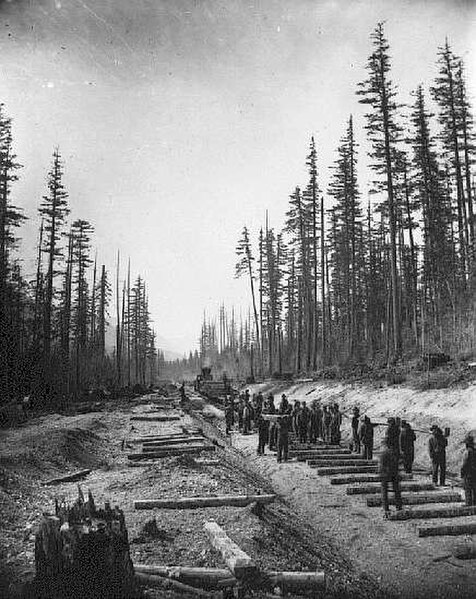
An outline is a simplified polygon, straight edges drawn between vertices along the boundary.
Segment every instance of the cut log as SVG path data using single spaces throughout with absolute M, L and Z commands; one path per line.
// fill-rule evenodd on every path
M 144 415 L 136 415 L 130 417 L 130 421 L 159 421 L 157 422 L 175 421 L 180 420 L 181 417 L 177 415 L 171 415 L 167 416 L 163 415 L 150 416 Z
M 476 534 L 476 521 L 471 523 L 452 525 L 441 525 L 424 527 L 418 528 L 418 537 L 439 536 L 444 536 L 471 535 Z
M 476 506 L 456 506 L 458 507 L 440 508 L 433 508 L 417 510 L 404 510 L 392 513 L 388 516 L 390 520 L 428 519 L 437 518 L 450 518 L 470 516 L 476 515 Z
M 321 459 L 334 459 L 335 457 L 339 458 L 348 459 L 361 459 L 355 454 L 351 454 L 350 450 L 342 449 L 325 449 L 321 450 L 313 450 L 311 454 L 304 454 L 299 451 L 292 451 L 291 454 L 293 454 L 297 457 L 298 461 L 303 461 L 315 457 Z
M 144 585 L 149 586 L 159 587 L 173 591 L 189 594 L 206 599 L 222 599 L 224 594 L 220 591 L 211 592 L 162 576 L 140 572 L 136 572 L 136 579 Z
M 316 589 L 325 585 L 325 576 L 324 572 L 315 571 L 317 572 L 268 572 L 267 575 L 270 581 L 273 586 L 280 586 L 284 591 L 291 590 L 307 590 Z
M 177 566 L 162 566 L 152 565 L 134 564 L 134 569 L 136 573 L 141 573 L 171 578 L 194 586 L 199 586 L 205 588 L 223 588 L 223 586 L 234 586 L 237 584 L 237 579 L 233 577 L 228 569 L 220 568 L 210 568 Z M 226 581 L 226 585 L 222 583 Z
M 377 465 L 370 465 L 366 466 L 359 466 L 361 467 L 349 466 L 334 467 L 318 468 L 316 473 L 321 476 L 333 475 L 340 474 L 347 474 L 370 473 L 377 473 L 378 467 Z
M 221 555 L 225 563 L 236 578 L 247 581 L 252 579 L 257 574 L 257 567 L 253 559 L 249 556 L 235 543 L 228 537 L 223 529 L 215 522 L 205 522 L 204 527 L 207 535 L 212 545 Z
M 156 435 L 135 437 L 127 439 L 127 442 L 131 444 L 138 444 L 158 442 L 159 443 L 174 443 L 187 442 L 193 440 L 200 440 L 204 439 L 203 435 L 200 435 L 179 435 L 175 436 L 171 435 L 163 436 Z
M 151 452 L 133 453 L 127 455 L 129 460 L 139 460 L 157 458 L 161 458 L 186 454 L 195 454 L 199 453 L 203 451 L 215 451 L 215 445 L 204 445 L 197 448 L 193 447 L 185 447 L 166 450 L 162 449 Z
M 33 597 L 53 597 L 57 599 L 112 599 L 118 597 L 139 598 L 141 594 L 135 580 L 133 567 L 129 552 L 128 536 L 123 513 L 116 506 L 113 510 L 107 502 L 104 509 L 97 509 L 90 492 L 86 502 L 79 488 L 79 499 L 71 506 L 56 503 L 56 516 L 44 516 L 35 539 L 35 555 L 36 575 L 33 585 Z
M 296 457 L 299 455 L 306 456 L 321 455 L 322 452 L 327 452 L 333 450 L 342 451 L 341 447 L 333 445 L 335 446 L 328 446 L 321 448 L 301 449 L 297 448 L 293 448 L 289 450 L 289 455 L 292 457 Z
M 142 453 L 154 453 L 164 451 L 164 452 L 177 450 L 176 451 L 182 452 L 185 450 L 198 450 L 209 445 L 209 443 L 196 442 L 189 444 L 176 444 L 158 445 L 160 446 L 144 444 L 142 447 Z
M 436 493 L 424 494 L 402 495 L 402 503 L 408 505 L 420 505 L 432 503 L 445 503 L 462 502 L 463 500 L 459 493 Z M 367 507 L 380 507 L 382 504 L 382 496 L 367 497 Z M 392 492 L 390 492 L 389 503 L 391 505 L 395 505 L 395 500 Z
M 149 467 L 156 466 L 159 464 L 155 461 L 147 461 L 143 460 L 145 461 L 132 461 L 127 463 L 127 466 L 132 468 L 141 467 Z
M 349 487 L 345 490 L 347 495 L 373 494 L 381 492 L 381 486 L 377 484 L 370 484 L 368 485 Z M 435 490 L 435 485 L 432 483 L 417 483 L 409 482 L 407 483 L 403 483 L 400 485 L 401 491 L 411 492 L 422 491 L 431 491 Z
M 207 441 L 206 437 L 200 436 L 192 436 L 182 439 L 175 439 L 155 440 L 151 440 L 143 441 L 143 446 L 152 447 L 175 446 L 185 445 L 194 443 Z
M 378 463 L 375 461 L 371 461 L 359 459 L 339 459 L 339 456 L 337 456 L 333 459 L 328 460 L 316 459 L 307 460 L 308 465 L 314 468 L 339 467 L 343 466 L 346 467 L 357 467 L 373 465 L 374 466 L 378 466 Z
M 135 509 L 152 509 L 156 508 L 167 509 L 190 509 L 206 507 L 228 506 L 243 507 L 253 503 L 264 504 L 268 504 L 272 502 L 276 499 L 276 495 L 272 494 L 262 495 L 221 496 L 199 497 L 193 497 L 169 499 L 145 500 L 135 500 L 134 505 Z
M 43 482 L 42 485 L 46 486 L 50 486 L 58 484 L 65 482 L 74 482 L 80 480 L 92 472 L 90 469 L 85 469 L 70 474 L 48 480 Z
M 382 477 L 378 474 L 354 474 L 356 475 L 342 476 L 337 476 L 330 479 L 331 484 L 336 485 L 344 485 L 356 483 L 363 483 L 380 482 Z M 400 480 L 412 480 L 412 474 L 400 474 Z

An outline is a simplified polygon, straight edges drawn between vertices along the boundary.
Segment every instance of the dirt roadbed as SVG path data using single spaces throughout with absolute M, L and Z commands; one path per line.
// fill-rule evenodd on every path
M 71 501 L 77 497 L 77 483 L 65 483 L 52 487 L 42 487 L 41 481 L 82 468 L 93 470 L 80 484 L 84 491 L 91 489 L 97 502 L 109 501 L 124 510 L 129 533 L 132 558 L 134 563 L 224 567 L 221 556 L 212 549 L 203 529 L 203 523 L 214 519 L 240 547 L 254 558 L 260 567 L 270 570 L 324 570 L 328 584 L 322 596 L 330 598 L 381 598 L 394 596 L 384 591 L 373 577 L 354 565 L 332 530 L 327 531 L 296 503 L 293 492 L 284 488 L 278 501 L 266 507 L 260 516 L 252 508 L 222 507 L 185 510 L 133 510 L 133 500 L 140 499 L 229 494 L 265 493 L 281 487 L 276 480 L 270 481 L 260 464 L 249 465 L 248 460 L 234 450 L 221 448 L 196 456 L 166 457 L 149 466 L 130 468 L 126 453 L 132 451 L 127 440 L 140 435 L 181 431 L 180 426 L 195 424 L 187 414 L 178 422 L 130 422 L 130 416 L 150 407 L 132 405 L 126 408 L 74 416 L 54 414 L 32 419 L 22 427 L 0 431 L 0 597 L 8 597 L 15 584 L 31 574 L 34 567 L 34 532 L 43 512 L 53 512 L 55 498 Z M 176 597 L 172 591 L 149 591 L 149 597 Z M 265 597 L 264 593 L 257 592 L 254 596 Z

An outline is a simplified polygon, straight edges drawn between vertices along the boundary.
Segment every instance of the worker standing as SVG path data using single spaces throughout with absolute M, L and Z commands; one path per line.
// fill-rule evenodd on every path
M 446 466 L 446 452 L 447 440 L 444 436 L 442 430 L 436 425 L 432 425 L 431 430 L 432 434 L 428 445 L 429 453 L 432 463 L 432 476 L 434 485 L 438 484 L 438 477 L 440 482 L 440 486 L 445 486 Z
M 468 434 L 465 438 L 464 441 L 466 448 L 461 469 L 461 476 L 463 480 L 463 486 L 465 494 L 465 501 L 467 506 L 476 506 L 476 454 L 474 444 L 474 439 L 472 435 Z
M 314 445 L 317 441 L 319 428 L 319 422 L 318 407 L 316 402 L 313 402 L 311 406 L 309 420 L 309 442 Z
M 387 419 L 388 427 L 385 435 L 385 439 L 387 442 L 388 447 L 392 449 L 396 454 L 398 459 L 400 452 L 400 430 L 396 422 L 396 418 L 391 417 Z
M 405 472 L 409 474 L 411 473 L 414 459 L 414 446 L 416 439 L 415 433 L 408 422 L 405 420 L 401 420 L 400 445 L 400 450 Z
M 387 517 L 389 513 L 389 503 L 388 496 L 389 482 L 393 483 L 392 484 L 397 512 L 398 511 L 402 510 L 402 502 L 398 469 L 398 455 L 393 448 L 394 447 L 389 446 L 387 437 L 383 441 L 384 448 L 380 456 L 379 467 L 379 473 L 381 481 L 382 499 L 383 510 Z
M 354 407 L 353 412 L 353 416 L 351 422 L 352 433 L 353 445 L 353 452 L 360 454 L 361 450 L 360 439 L 359 434 L 359 430 L 360 412 L 358 407 Z
M 297 417 L 298 430 L 300 443 L 307 443 L 307 438 L 309 422 L 310 416 L 309 409 L 306 404 L 306 402 L 303 402 L 299 413 Z
M 328 406 L 324 406 L 323 410 L 323 431 L 324 441 L 330 444 L 331 425 L 332 419 L 332 415 L 330 411 L 330 407 Z
M 277 424 L 277 461 L 279 462 L 288 460 L 289 432 L 291 425 L 291 416 L 289 413 L 289 406 L 285 398 L 280 402 L 279 413 L 280 419 L 279 417 Z
M 264 418 L 264 413 L 260 412 L 256 420 L 258 431 L 258 442 L 257 455 L 264 455 L 265 451 L 265 446 L 268 441 L 269 429 L 269 421 Z
M 367 460 L 372 460 L 373 455 L 374 435 L 374 425 L 368 416 L 364 416 L 363 422 L 360 428 L 359 436 L 362 443 L 363 449 L 363 458 Z

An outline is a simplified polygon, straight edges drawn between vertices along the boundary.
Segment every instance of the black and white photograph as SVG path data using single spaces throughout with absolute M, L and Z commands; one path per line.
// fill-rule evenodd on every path
M 476 0 L 0 0 L 0 599 L 475 599 L 476 583 Z

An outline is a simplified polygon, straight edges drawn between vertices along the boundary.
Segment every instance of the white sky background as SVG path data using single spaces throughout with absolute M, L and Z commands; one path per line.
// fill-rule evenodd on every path
M 23 207 L 30 220 L 22 229 L 25 268 L 32 273 L 38 224 L 37 212 L 54 146 L 58 145 L 65 160 L 65 183 L 70 194 L 71 218 L 89 219 L 95 226 L 94 247 L 112 275 L 118 248 L 125 262 L 130 255 L 133 274 L 141 273 L 148 282 L 151 312 L 159 335 L 167 339 L 169 348 L 185 351 L 196 344 L 204 308 L 213 314 L 220 302 L 246 308 L 249 302 L 247 282 L 233 280 L 236 242 L 245 222 L 256 235 L 268 208 L 271 225 L 281 227 L 290 192 L 306 182 L 305 161 L 311 134 L 316 137 L 323 190 L 349 113 L 354 113 L 357 137 L 362 146 L 361 159 L 365 160 L 362 110 L 355 95 L 356 83 L 365 78 L 364 66 L 370 51 L 369 34 L 379 20 L 384 20 L 393 58 L 393 78 L 399 85 L 403 102 L 421 81 L 427 88 L 435 76 L 436 51 L 447 35 L 455 52 L 465 58 L 474 99 L 476 69 L 476 2 L 395 0 L 261 0 L 133 0 L 0 0 L 0 100 L 12 118 L 16 152 L 24 168 L 14 190 L 14 203 Z M 365 200 L 366 182 L 360 181 Z

